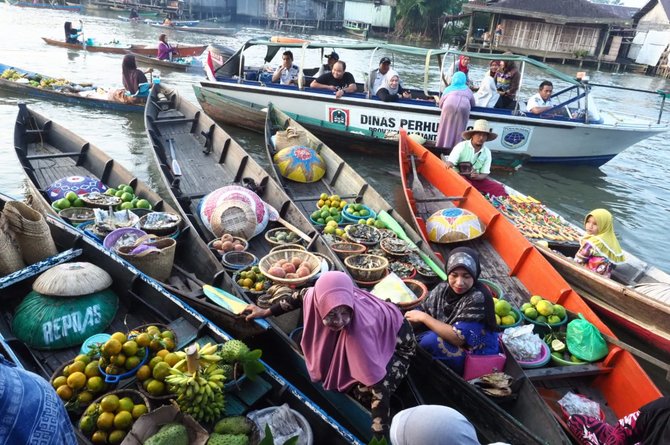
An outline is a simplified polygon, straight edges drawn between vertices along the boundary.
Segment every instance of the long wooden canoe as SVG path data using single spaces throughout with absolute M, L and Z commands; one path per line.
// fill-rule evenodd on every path
M 572 260 L 578 248 L 578 241 L 584 234 L 583 229 L 572 224 L 555 212 L 533 198 L 505 185 L 510 196 L 509 200 L 497 198 L 489 198 L 497 209 L 521 231 L 529 239 L 536 242 L 536 247 L 579 294 L 601 315 L 641 339 L 654 348 L 670 352 L 670 327 L 667 322 L 670 317 L 670 275 L 638 258 L 630 252 L 624 251 L 626 261 L 614 268 L 611 279 L 592 272 Z M 524 210 L 529 210 L 524 215 L 520 212 Z
M 202 67 L 201 63 L 196 63 L 198 59 L 188 58 L 176 58 L 173 60 L 163 60 L 156 58 L 155 53 L 151 56 L 144 55 L 132 52 L 128 52 L 136 57 L 136 62 L 141 65 L 146 65 L 160 67 L 180 71 L 186 71 L 192 68 Z
M 61 262 L 60 258 L 67 254 L 73 261 L 93 263 L 112 276 L 112 289 L 119 298 L 118 310 L 106 332 L 126 331 L 137 326 L 155 323 L 165 324 L 175 332 L 179 350 L 195 342 L 223 343 L 232 337 L 195 310 L 169 293 L 156 282 L 105 249 L 62 221 L 48 217 L 51 233 L 60 253 L 37 264 L 29 266 L 10 275 L 0 278 L 0 297 L 3 301 L 0 320 L 0 337 L 15 339 L 5 342 L 21 366 L 38 374 L 48 380 L 59 367 L 79 354 L 80 345 L 58 350 L 38 350 L 30 347 L 15 338 L 11 329 L 12 313 L 31 288 L 40 271 L 48 269 Z M 315 443 L 327 443 L 342 444 L 360 443 L 349 431 L 329 416 L 317 405 L 275 370 L 266 364 L 266 372 L 258 376 L 257 380 L 243 383 L 238 393 L 226 393 L 227 415 L 245 414 L 249 411 L 287 403 L 306 418 L 313 432 Z M 0 195 L 0 208 L 4 207 L 6 197 Z
M 478 250 L 482 259 L 482 275 L 499 283 L 512 303 L 518 306 L 527 300 L 531 294 L 540 295 L 574 313 L 581 313 L 604 334 L 614 337 L 612 332 L 522 234 L 508 221 L 474 188 L 425 148 L 409 138 L 404 130 L 401 134 L 399 149 L 399 161 L 405 197 L 417 227 L 427 243 L 426 219 L 436 211 L 456 205 L 473 213 L 486 225 L 485 236 L 463 243 Z M 586 365 L 589 369 L 579 373 L 574 367 L 553 367 L 548 370 L 552 380 L 546 380 L 544 369 L 526 370 L 526 374 L 535 384 L 549 405 L 555 409 L 555 401 L 568 391 L 577 391 L 600 403 L 610 423 L 662 395 L 630 353 L 609 343 L 609 353 L 601 363 Z M 444 256 L 448 255 L 450 245 L 431 243 L 434 249 Z M 412 161 L 416 166 L 417 177 L 413 175 Z
M 101 94 L 97 92 L 96 87 L 92 86 L 84 87 L 78 84 L 72 84 L 55 89 L 50 86 L 42 87 L 35 86 L 29 83 L 29 79 L 35 78 L 55 80 L 49 76 L 43 75 L 7 65 L 0 64 L 0 74 L 10 69 L 16 71 L 24 78 L 18 81 L 0 78 L 0 88 L 4 90 L 24 96 L 33 97 L 41 99 L 52 100 L 80 105 L 106 109 L 124 112 L 141 112 L 144 108 L 144 101 L 140 98 L 137 104 L 123 103 L 107 99 L 107 93 Z
M 102 45 L 90 45 L 67 43 L 63 41 L 59 40 L 42 37 L 46 44 L 77 50 L 84 50 L 94 52 L 99 52 L 119 54 L 125 54 L 129 51 L 148 56 L 155 56 L 157 53 L 157 48 L 149 47 L 145 45 L 110 45 L 106 46 Z M 184 57 L 188 56 L 192 56 L 196 57 L 202 55 L 208 45 L 200 45 L 198 46 L 179 46 L 180 55 Z
M 15 151 L 28 179 L 28 186 L 35 206 L 45 213 L 56 215 L 44 190 L 55 181 L 66 176 L 89 176 L 99 178 L 106 186 L 115 187 L 122 183 L 133 187 L 137 196 L 149 200 L 155 210 L 179 214 L 178 210 L 165 201 L 148 185 L 131 174 L 125 167 L 108 156 L 104 151 L 65 128 L 21 104 L 15 126 L 14 141 Z M 196 231 L 187 223 L 178 238 L 172 275 L 165 285 L 174 293 L 187 300 L 189 304 L 206 314 L 215 323 L 237 336 L 247 337 L 261 333 L 263 329 L 233 316 L 205 298 L 202 291 L 202 284 L 210 284 L 228 289 L 232 288 L 229 279 L 222 266 L 207 247 L 202 245 Z
M 383 210 L 391 214 L 411 240 L 443 270 L 444 265 L 424 240 L 393 206 L 385 200 L 381 194 L 330 148 L 298 123 L 283 112 L 270 104 L 267 113 L 265 131 L 266 150 L 276 178 L 307 217 L 311 213 L 320 192 L 335 194 L 351 202 L 361 202 L 376 211 Z M 504 371 L 519 380 L 517 399 L 503 407 L 496 404 L 442 363 L 434 360 L 426 352 L 420 351 L 411 364 L 414 381 L 421 380 L 427 384 L 414 383 L 421 390 L 419 396 L 424 402 L 448 405 L 465 414 L 471 421 L 482 438 L 486 438 L 489 442 L 504 441 L 511 443 L 570 443 L 568 439 L 529 380 L 524 377 L 523 371 L 514 360 L 509 360 Z M 326 165 L 326 174 L 318 183 L 299 183 L 282 177 L 272 159 L 276 151 L 272 137 L 278 131 L 291 127 L 301 132 L 309 139 L 308 145 L 319 153 Z
M 151 26 L 157 28 L 164 29 L 162 30 L 170 31 L 189 32 L 194 33 L 214 35 L 231 36 L 235 34 L 237 28 L 209 27 L 185 26 L 177 26 L 158 24 L 153 24 L 152 22 Z
M 221 187 L 240 183 L 246 178 L 251 179 L 258 187 L 257 192 L 264 202 L 275 208 L 283 219 L 288 221 L 308 236 L 310 241 L 305 244 L 308 251 L 318 253 L 329 259 L 339 271 L 344 269 L 338 257 L 333 254 L 325 241 L 280 187 L 253 158 L 221 128 L 200 110 L 180 96 L 177 91 L 161 84 L 153 87 L 145 113 L 145 123 L 149 140 L 154 150 L 154 156 L 172 199 L 180 205 L 182 217 L 191 221 L 203 238 L 202 243 L 212 240 L 213 236 L 200 219 L 198 209 L 200 203 L 205 195 Z M 293 373 L 300 388 L 321 403 L 329 405 L 329 412 L 361 438 L 369 439 L 371 420 L 369 411 L 346 394 L 323 390 L 320 384 L 313 384 L 308 377 L 305 364 L 297 343 L 291 339 L 290 334 L 301 325 L 299 310 L 276 317 L 268 317 L 274 335 L 265 335 L 257 340 L 268 352 L 268 362 L 279 368 Z M 250 239 L 248 250 L 260 259 L 267 254 L 272 246 L 264 239 L 264 233 Z M 173 141 L 175 157 L 181 168 L 181 176 L 176 176 L 171 168 L 172 156 L 169 149 L 169 138 Z M 258 296 L 246 292 L 235 283 L 234 291 L 239 297 L 251 302 Z M 270 223 L 265 231 L 279 225 Z

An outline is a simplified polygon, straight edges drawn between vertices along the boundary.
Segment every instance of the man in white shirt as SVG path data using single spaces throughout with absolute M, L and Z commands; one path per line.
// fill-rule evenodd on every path
M 527 111 L 533 114 L 541 114 L 555 107 L 558 103 L 555 102 L 551 96 L 553 92 L 553 84 L 549 81 L 545 80 L 540 85 L 537 93 L 529 98 L 527 102 Z M 561 114 L 560 111 L 555 114 Z
M 292 52 L 287 50 L 282 55 L 282 64 L 274 71 L 272 78 L 272 82 L 275 83 L 279 82 L 282 85 L 296 85 L 299 73 L 299 67 L 293 64 L 293 56 Z
M 377 90 L 381 87 L 382 81 L 384 77 L 389 70 L 391 65 L 391 61 L 389 57 L 384 56 L 380 60 L 379 67 L 371 72 L 370 77 L 372 81 L 371 93 L 376 94 Z

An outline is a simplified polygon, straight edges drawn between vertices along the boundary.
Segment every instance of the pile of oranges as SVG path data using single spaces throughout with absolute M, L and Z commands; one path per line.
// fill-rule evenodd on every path
M 136 403 L 131 396 L 120 397 L 115 394 L 109 394 L 101 399 L 99 402 L 92 403 L 86 410 L 80 420 L 79 427 L 83 434 L 90 439 L 93 444 L 120 444 L 132 427 L 134 421 L 142 415 L 148 412 L 148 406 L 144 403 Z M 132 391 L 126 391 L 127 394 L 132 394 Z M 134 399 L 139 400 L 139 396 Z
M 66 407 L 74 409 L 87 405 L 99 394 L 106 390 L 107 386 L 98 368 L 99 362 L 93 359 L 88 355 L 81 355 L 77 356 L 71 363 L 65 366 L 60 374 L 52 379 L 51 383 L 60 398 L 66 403 Z

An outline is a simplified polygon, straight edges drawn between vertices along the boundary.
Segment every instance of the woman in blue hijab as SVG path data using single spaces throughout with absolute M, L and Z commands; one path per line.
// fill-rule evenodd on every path
M 437 133 L 436 147 L 452 148 L 462 140 L 462 134 L 466 129 L 469 118 L 471 107 L 475 106 L 475 99 L 473 94 L 467 85 L 467 79 L 465 74 L 459 71 L 453 74 L 451 84 L 444 91 L 438 105 L 441 109 L 441 115 Z

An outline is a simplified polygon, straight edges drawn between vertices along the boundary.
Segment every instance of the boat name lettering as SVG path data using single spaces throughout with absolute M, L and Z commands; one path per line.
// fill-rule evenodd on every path
M 360 123 L 364 125 L 372 125 L 376 126 L 385 127 L 395 128 L 396 124 L 395 118 L 389 118 L 372 115 L 368 115 L 362 114 L 360 117 Z
M 400 124 L 401 127 L 409 131 L 423 131 L 433 133 L 437 133 L 438 129 L 439 122 L 435 121 L 435 122 L 420 121 L 404 119 L 401 119 Z
M 46 344 L 48 344 L 66 337 L 73 332 L 80 333 L 84 331 L 88 325 L 95 327 L 100 323 L 101 317 L 100 306 L 97 304 L 86 308 L 86 312 L 82 323 L 81 319 L 81 315 L 79 311 L 74 312 L 43 323 L 42 328 L 44 340 Z

